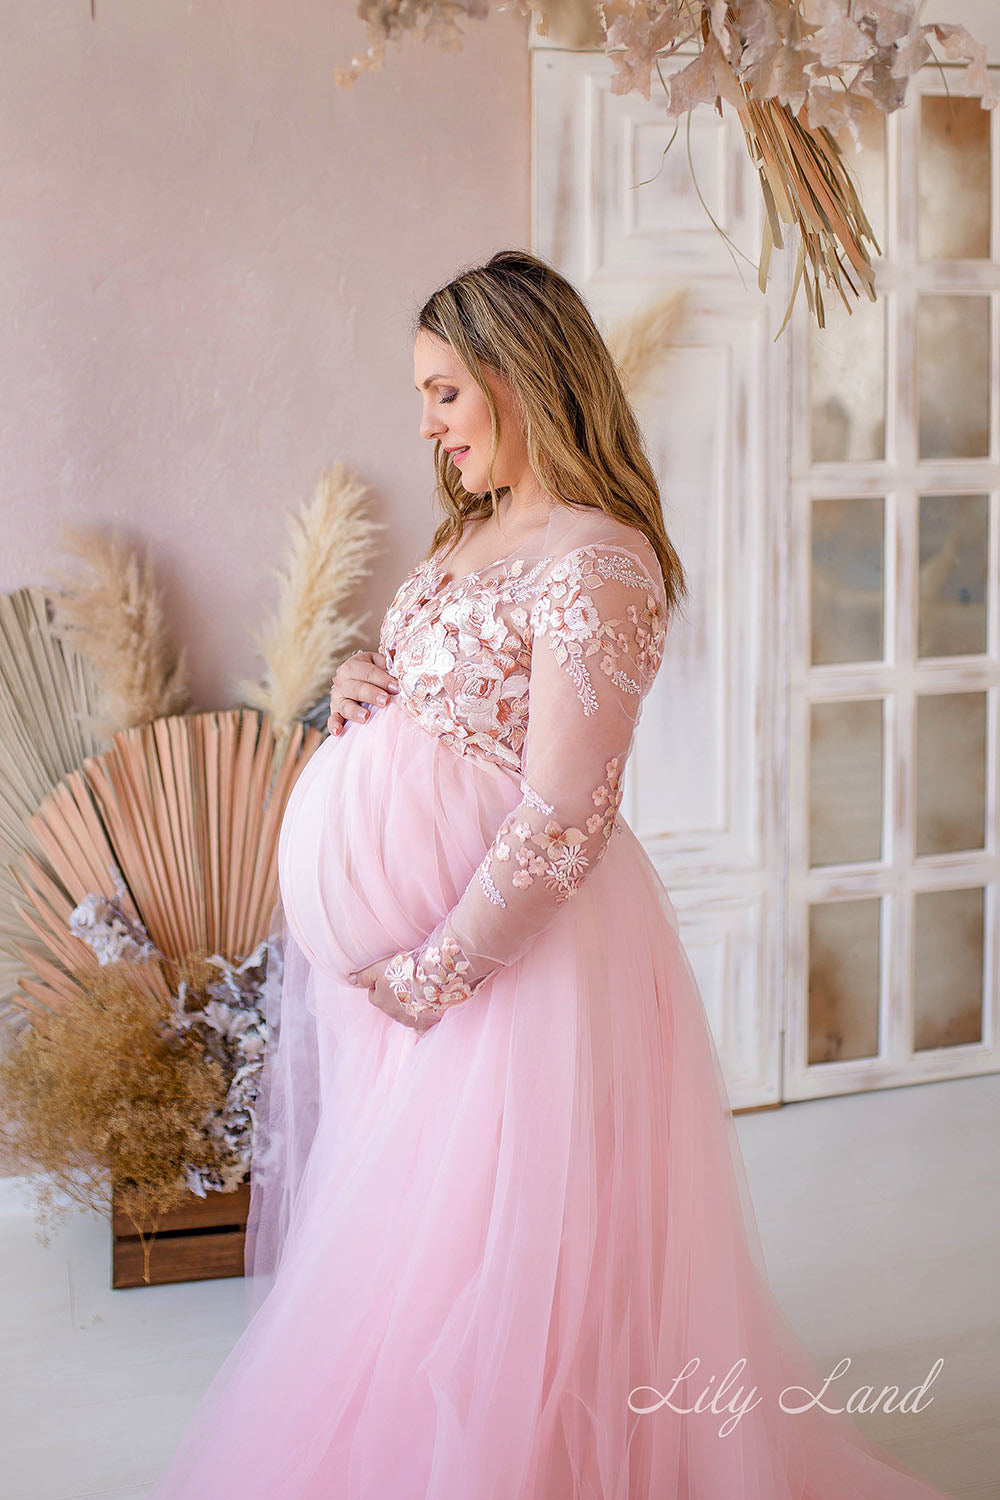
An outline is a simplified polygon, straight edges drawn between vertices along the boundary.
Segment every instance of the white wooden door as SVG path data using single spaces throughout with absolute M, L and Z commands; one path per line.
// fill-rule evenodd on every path
M 604 327 L 673 286 L 688 289 L 688 318 L 657 389 L 637 403 L 664 498 L 664 516 L 691 577 L 689 618 L 675 620 L 627 773 L 625 811 L 669 888 L 717 1040 L 734 1108 L 996 1068 L 998 752 L 997 305 L 997 123 L 988 113 L 986 149 L 967 106 L 958 105 L 977 161 L 960 203 L 935 211 L 928 181 L 923 209 L 914 191 L 919 120 L 924 119 L 925 176 L 956 174 L 936 104 L 915 101 L 889 120 L 888 169 L 873 141 L 856 161 L 868 205 L 874 173 L 890 184 L 878 299 L 838 318 L 828 296 L 828 330 L 815 334 L 802 299 L 790 328 L 774 343 L 787 301 L 791 257 L 775 255 L 766 297 L 755 286 L 762 207 L 736 116 L 701 108 L 675 130 L 656 101 L 610 93 L 611 66 L 603 54 L 566 51 L 533 39 L 533 245 L 575 281 Z M 961 211 L 976 246 L 920 261 Z M 937 69 L 919 80 L 921 95 L 944 89 Z
M 610 93 L 611 65 L 605 55 L 538 47 L 534 52 L 534 246 L 573 279 L 604 327 L 673 286 L 690 289 L 686 326 L 656 391 L 636 403 L 661 486 L 666 523 L 690 576 L 691 602 L 669 631 L 667 657 L 647 701 L 625 783 L 624 813 L 651 855 L 677 908 L 681 933 L 697 974 L 736 1107 L 776 1102 L 780 1095 L 780 1017 L 783 890 L 775 875 L 782 862 L 780 589 L 776 578 L 783 507 L 772 500 L 784 477 L 783 409 L 771 391 L 785 351 L 770 346 L 781 316 L 777 301 L 745 286 L 696 195 L 680 136 L 660 166 L 672 126 L 656 103 Z M 749 256 L 760 240 L 759 203 L 738 124 L 705 109 L 691 117 L 690 150 L 698 183 L 716 219 Z

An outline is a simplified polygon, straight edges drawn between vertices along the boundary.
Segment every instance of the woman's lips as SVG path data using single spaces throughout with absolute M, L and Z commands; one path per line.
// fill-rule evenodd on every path
M 453 462 L 457 464 L 461 462 L 468 454 L 470 450 L 468 445 L 451 451 L 450 456 Z

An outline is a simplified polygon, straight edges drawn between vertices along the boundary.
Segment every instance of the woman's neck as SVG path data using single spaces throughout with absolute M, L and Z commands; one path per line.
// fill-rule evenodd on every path
M 511 489 L 498 502 L 496 521 L 501 537 L 515 539 L 546 523 L 553 507 L 552 499 L 536 484 L 533 490 L 527 493 L 522 492 L 517 494 Z

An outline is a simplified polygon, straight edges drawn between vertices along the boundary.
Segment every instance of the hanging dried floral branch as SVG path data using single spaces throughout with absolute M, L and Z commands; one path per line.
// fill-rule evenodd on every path
M 289 541 L 284 566 L 275 570 L 279 581 L 278 604 L 257 639 L 266 670 L 263 683 L 242 681 L 236 690 L 244 702 L 267 713 L 275 726 L 279 750 L 295 722 L 305 717 L 328 692 L 334 670 L 356 640 L 369 615 L 346 619 L 339 611 L 368 571 L 372 536 L 385 527 L 363 514 L 368 489 L 339 462 L 322 476 L 313 495 L 289 521 Z
M 903 106 L 909 76 L 933 59 L 935 41 L 950 61 L 966 62 L 965 86 L 989 108 L 999 102 L 986 70 L 986 49 L 961 24 L 919 23 L 920 0 L 825 0 L 817 7 L 804 0 L 745 0 L 737 7 L 720 0 L 607 0 L 596 7 L 605 31 L 605 45 L 613 65 L 612 93 L 637 92 L 649 100 L 652 70 L 656 61 L 694 43 L 700 54 L 671 76 L 665 110 L 672 117 L 722 96 L 740 108 L 743 102 L 733 91 L 738 88 L 758 104 L 770 99 L 785 105 L 808 126 L 853 127 L 871 105 L 887 114 Z M 818 8 L 821 20 L 809 19 Z
M 535 17 L 536 31 L 566 45 L 605 49 L 614 66 L 613 93 L 639 92 L 648 100 L 655 63 L 694 43 L 700 54 L 672 77 L 666 113 L 676 115 L 721 96 L 739 104 L 733 90 L 741 83 L 756 102 L 774 99 L 789 106 L 794 115 L 805 107 L 805 124 L 838 128 L 856 118 L 857 101 L 866 101 L 887 114 L 904 104 L 906 85 L 913 72 L 935 60 L 935 45 L 948 61 L 966 63 L 965 87 L 991 108 L 998 102 L 986 68 L 986 48 L 959 23 L 919 23 L 923 0 L 743 0 L 736 6 L 723 0 L 512 0 L 496 7 Z M 459 20 L 485 20 L 490 0 L 360 0 L 357 9 L 371 44 L 365 56 L 353 58 L 350 70 L 335 70 L 335 82 L 348 88 L 363 71 L 374 71 L 382 65 L 388 44 L 410 33 L 455 51 L 463 44 Z
M 53 629 L 49 601 L 41 589 L 23 589 L 0 597 L 0 1018 L 13 1021 L 20 1015 L 9 1003 L 20 965 L 17 948 L 28 941 L 29 935 L 14 906 L 20 892 L 9 867 L 20 861 L 25 848 L 25 827 L 43 800 L 64 775 L 103 747 L 91 728 L 98 697 L 97 684 L 87 660 L 63 645 Z
M 185 658 L 174 649 L 167 635 L 161 592 L 155 584 L 149 548 L 141 559 L 122 539 L 95 529 L 63 528 L 63 543 L 84 567 L 84 577 L 62 576 L 55 600 L 55 627 L 63 639 L 89 660 L 99 683 L 101 700 L 94 728 L 103 735 L 149 722 L 155 718 L 184 712 L 190 703 Z
M 737 111 L 765 201 L 766 221 L 758 265 L 758 285 L 765 290 L 771 249 L 782 244 L 779 219 L 799 231 L 799 244 L 792 295 L 783 328 L 808 261 L 804 282 L 809 306 L 822 328 L 825 316 L 818 275 L 835 288 L 850 311 L 845 289 L 874 298 L 874 274 L 866 242 L 880 252 L 841 156 L 836 134 L 846 127 L 859 147 L 861 121 L 873 108 L 887 114 L 903 106 L 908 79 L 921 67 L 940 58 L 966 64 L 963 85 L 989 109 L 1000 102 L 986 68 L 986 49 L 961 24 L 918 22 L 922 0 L 742 0 L 738 6 L 723 0 L 513 0 L 509 7 L 536 18 L 536 29 L 566 45 L 605 50 L 612 63 L 611 93 L 621 95 L 636 92 L 649 101 L 654 66 L 663 89 L 665 113 L 671 118 L 711 102 L 721 116 L 723 99 Z M 489 8 L 483 0 L 363 0 L 358 9 L 371 43 L 367 53 L 334 75 L 339 85 L 350 86 L 361 71 L 375 71 L 383 62 L 387 44 L 411 30 L 453 48 L 462 44 L 458 17 L 483 19 Z M 665 58 L 695 45 L 698 54 L 666 80 L 659 63 Z
M 489 0 L 359 0 L 356 11 L 364 23 L 370 40 L 370 46 L 363 55 L 353 57 L 348 70 L 334 69 L 334 82 L 343 87 L 351 87 L 362 71 L 375 71 L 382 65 L 388 43 L 399 40 L 412 32 L 425 41 L 435 41 L 443 50 L 452 51 L 461 50 L 462 34 L 457 19 L 485 19 L 489 10 Z

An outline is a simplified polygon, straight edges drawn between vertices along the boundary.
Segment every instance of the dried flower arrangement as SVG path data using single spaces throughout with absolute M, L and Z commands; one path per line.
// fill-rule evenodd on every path
M 281 950 L 271 929 L 277 894 L 276 851 L 282 813 L 296 776 L 323 736 L 300 717 L 326 689 L 334 666 L 365 619 L 344 623 L 339 607 L 361 577 L 375 524 L 362 515 L 363 487 L 339 464 L 293 521 L 279 609 L 265 636 L 266 684 L 245 691 L 274 705 L 279 720 L 252 707 L 197 714 L 175 712 L 188 701 L 182 659 L 169 648 L 147 558 L 141 567 L 123 546 L 77 533 L 71 543 L 91 574 L 57 598 L 54 614 L 89 664 L 88 686 L 71 713 L 91 730 L 124 721 L 102 754 L 86 753 L 45 781 L 29 817 L 22 805 L 9 877 L 18 893 L 19 930 L 9 945 L 21 968 L 11 1001 L 27 1023 L 0 1064 L 0 1151 L 35 1183 L 37 1212 L 44 1227 L 74 1201 L 110 1215 L 112 1203 L 132 1220 L 142 1242 L 148 1281 L 150 1243 L 162 1214 L 211 1190 L 227 1192 L 246 1179 L 251 1161 L 257 1078 L 269 1037 L 266 1015 L 281 974 Z M 0 715 L 0 731 L 32 756 L 31 723 Z M 3 670 L 13 700 L 14 668 L 9 660 Z
M 793 227 L 799 238 L 792 293 L 779 334 L 786 326 L 800 283 L 820 328 L 826 323 L 819 278 L 835 288 L 850 313 L 847 291 L 875 300 L 874 275 L 867 244 L 881 254 L 835 137 L 844 128 L 859 146 L 861 122 L 872 109 L 888 114 L 904 105 L 908 80 L 923 65 L 944 59 L 965 64 L 965 83 L 987 109 L 999 103 L 986 69 L 986 49 L 960 24 L 918 22 L 922 0 L 742 0 L 738 6 L 723 0 L 511 0 L 496 7 L 535 17 L 536 30 L 568 46 L 605 50 L 613 65 L 611 92 L 620 95 L 636 91 L 649 101 L 654 68 L 663 90 L 665 114 L 672 119 L 710 102 L 721 116 L 723 99 L 736 110 L 752 162 L 757 169 L 766 215 L 758 266 L 758 286 L 765 291 L 772 247 L 783 248 L 781 222 Z M 333 75 L 338 86 L 351 87 L 362 72 L 381 67 L 388 44 L 412 33 L 452 51 L 462 47 L 461 20 L 486 19 L 490 0 L 361 0 L 356 9 L 366 28 L 370 46 Z M 694 46 L 698 55 L 665 80 L 660 60 Z
M 67 998 L 63 1009 L 40 1026 L 28 1027 L 0 1065 L 4 1107 L 0 1136 L 6 1151 L 33 1176 L 36 1216 L 44 1231 L 38 1238 L 48 1244 L 48 1227 L 67 1211 L 66 1198 L 104 1213 L 109 1212 L 108 1169 L 113 1168 L 124 1188 L 125 1209 L 139 1226 L 151 1211 L 157 1219 L 187 1195 L 184 1173 L 222 1167 L 212 1153 L 215 1143 L 202 1126 L 224 1106 L 226 1090 L 221 1064 L 206 1056 L 197 1036 L 170 1035 L 168 1000 L 144 986 L 127 964 L 116 964 L 95 973 Z M 143 1237 L 148 1275 L 149 1238 Z

